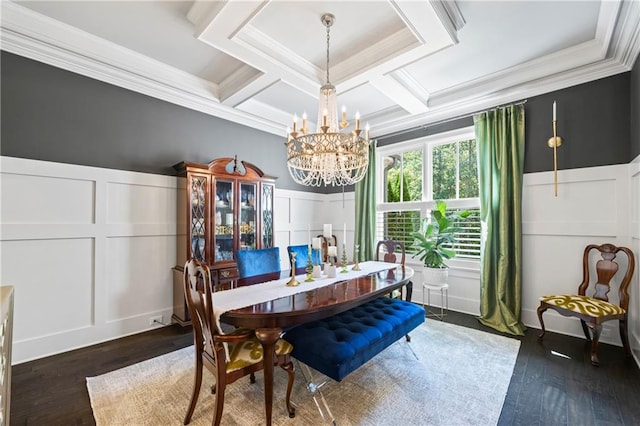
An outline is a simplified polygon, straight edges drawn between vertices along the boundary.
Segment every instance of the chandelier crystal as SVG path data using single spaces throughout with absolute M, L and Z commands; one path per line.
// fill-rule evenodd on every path
M 353 185 L 364 177 L 368 167 L 369 125 L 365 127 L 364 137 L 361 136 L 360 117 L 356 114 L 353 130 L 346 130 L 350 125 L 346 118 L 346 108 L 343 107 L 341 120 L 338 119 L 336 88 L 330 83 L 329 74 L 329 52 L 330 28 L 336 19 L 333 15 L 327 13 L 322 16 L 321 20 L 326 29 L 327 36 L 326 77 L 326 83 L 320 89 L 317 125 L 316 133 L 308 133 L 306 114 L 302 115 L 302 127 L 298 130 L 297 116 L 294 116 L 293 129 L 287 129 L 287 162 L 289 171 L 295 182 L 308 186 L 332 185 L 336 186 Z

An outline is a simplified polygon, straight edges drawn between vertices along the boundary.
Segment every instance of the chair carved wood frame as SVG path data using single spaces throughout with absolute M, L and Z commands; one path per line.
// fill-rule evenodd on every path
M 635 266 L 635 259 L 632 251 L 625 247 L 619 247 L 609 244 L 589 245 L 585 248 L 583 258 L 583 280 L 578 289 L 578 295 L 570 294 L 543 296 L 537 312 L 541 327 L 541 332 L 538 337 L 539 341 L 543 339 L 545 332 L 545 327 L 542 315 L 549 307 L 564 316 L 573 316 L 579 318 L 587 341 L 591 341 L 591 363 L 595 366 L 599 366 L 599 359 L 597 353 L 599 340 L 602 329 L 602 323 L 611 320 L 618 320 L 621 340 L 627 355 L 631 356 L 627 327 L 629 298 L 628 287 L 632 278 Z M 628 259 L 626 272 L 619 285 L 619 305 L 611 304 L 607 296 L 611 288 L 609 283 L 618 271 L 619 265 L 614 260 L 619 252 L 624 252 Z M 590 282 L 589 255 L 592 250 L 597 250 L 602 258 L 596 262 L 596 268 L 597 280 L 594 286 L 594 293 L 592 297 L 587 296 L 586 292 Z
M 220 425 L 224 403 L 225 387 L 245 375 L 250 375 L 250 382 L 255 384 L 255 372 L 264 370 L 261 344 L 255 336 L 254 330 L 246 329 L 237 329 L 227 334 L 221 334 L 218 330 L 213 311 L 210 272 L 208 266 L 193 259 L 184 264 L 184 293 L 192 320 L 194 337 L 195 359 L 195 375 L 193 391 L 188 409 L 184 421 L 185 426 L 189 423 L 193 415 L 200 391 L 204 366 L 214 375 L 216 382 L 212 387 L 212 393 L 216 395 L 212 425 Z M 288 373 L 288 380 L 286 396 L 286 406 L 290 418 L 295 417 L 295 410 L 290 401 L 290 397 L 294 380 L 294 368 L 290 355 L 293 347 L 281 338 L 276 344 L 274 362 Z M 229 359 L 227 362 L 227 351 L 224 345 L 228 345 Z
M 337 264 L 338 260 L 338 256 L 328 257 L 328 246 L 337 246 L 338 242 L 337 243 L 337 238 L 334 234 L 330 237 L 327 237 L 322 234 L 316 236 L 321 239 L 321 259 L 323 263 L 332 263 Z
M 397 263 L 404 268 L 405 264 L 406 254 L 405 246 L 403 242 L 392 240 L 382 240 L 377 242 L 375 254 L 375 261 L 382 261 L 392 263 Z M 404 288 L 406 292 L 404 300 L 411 301 L 413 284 L 410 280 Z M 393 292 L 392 297 L 400 296 L 401 298 L 401 290 L 398 290 L 400 294 Z M 393 274 L 393 269 L 388 272 Z M 411 339 L 407 336 L 407 342 Z M 380 258 L 382 254 L 382 260 Z

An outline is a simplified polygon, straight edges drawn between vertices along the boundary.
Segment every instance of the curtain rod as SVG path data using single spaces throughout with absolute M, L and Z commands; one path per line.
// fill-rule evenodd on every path
M 457 116 L 444 119 L 431 123 L 408 129 L 402 130 L 384 135 L 374 139 L 384 139 L 428 128 L 443 124 L 460 119 L 468 118 L 480 113 L 496 110 L 503 107 L 511 105 L 522 105 L 527 103 L 527 99 L 526 99 L 513 103 L 502 104 L 492 108 L 480 110 L 465 114 Z

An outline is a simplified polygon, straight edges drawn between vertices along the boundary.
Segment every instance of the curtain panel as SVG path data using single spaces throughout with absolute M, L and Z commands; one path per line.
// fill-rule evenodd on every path
M 524 335 L 524 325 L 520 322 L 521 306 L 522 262 L 522 188 L 524 157 L 524 135 L 525 117 L 523 105 L 512 105 L 474 115 L 474 122 L 478 152 L 480 207 L 482 227 L 482 241 L 480 322 L 499 331 L 515 335 Z
M 355 184 L 355 222 L 354 245 L 354 253 L 355 251 L 355 244 L 359 244 L 359 261 L 370 260 L 374 260 L 375 248 L 376 209 L 376 147 L 377 141 L 371 140 L 369 147 L 369 162 L 368 169 L 363 179 Z

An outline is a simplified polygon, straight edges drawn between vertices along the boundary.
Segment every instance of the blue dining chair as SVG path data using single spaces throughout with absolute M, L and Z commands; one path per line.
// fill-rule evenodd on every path
M 241 278 L 281 271 L 280 262 L 279 247 L 273 247 L 271 248 L 252 250 L 240 250 L 236 251 L 236 260 L 238 268 L 239 276 Z
M 296 252 L 296 270 L 298 270 L 306 268 L 309 256 L 308 249 L 308 245 L 296 245 L 294 246 L 288 246 L 287 251 L 289 258 L 288 264 L 290 264 L 290 257 L 292 252 Z M 312 249 L 312 263 L 315 265 L 320 263 L 320 251 L 317 249 Z

